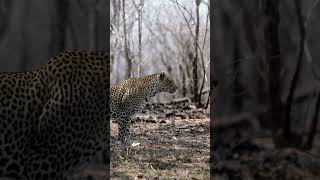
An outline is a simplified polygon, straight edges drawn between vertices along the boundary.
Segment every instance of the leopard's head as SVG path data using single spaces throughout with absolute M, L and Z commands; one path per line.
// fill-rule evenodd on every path
M 158 74 L 158 88 L 159 92 L 164 92 L 175 93 L 178 88 L 178 87 L 172 78 L 165 73 L 163 72 Z

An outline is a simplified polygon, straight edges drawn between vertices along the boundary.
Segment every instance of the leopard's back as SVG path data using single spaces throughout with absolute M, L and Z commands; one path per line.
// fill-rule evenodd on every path
M 0 176 L 27 179 L 34 179 L 63 178 L 73 169 L 88 161 L 93 154 L 101 147 L 99 140 L 103 134 L 103 124 L 107 121 L 109 112 L 108 105 L 109 65 L 109 55 L 104 51 L 90 51 L 73 50 L 62 52 L 50 59 L 48 63 L 37 70 L 29 72 L 0 73 L 0 128 L 1 132 L 0 137 Z

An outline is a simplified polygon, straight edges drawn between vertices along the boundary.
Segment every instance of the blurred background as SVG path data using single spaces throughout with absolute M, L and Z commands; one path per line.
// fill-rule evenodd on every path
M 31 0 L 27 1 L 11 0 L 0 0 L 0 72 L 27 71 L 35 70 L 48 62 L 49 58 L 64 50 L 81 49 L 94 49 L 109 50 L 109 28 L 108 24 L 109 8 L 106 0 Z M 105 174 L 107 168 L 103 162 L 106 158 L 100 157 L 95 157 L 92 163 L 87 168 L 76 174 L 70 179 L 92 179 L 93 177 L 106 179 Z
M 53 1 L 47 0 L 32 0 L 28 1 L 10 0 L 0 0 L 0 71 L 22 71 L 35 69 L 46 63 L 50 57 L 66 49 L 107 49 L 109 42 L 109 35 L 107 32 L 108 27 L 106 26 L 108 13 L 105 0 L 57 0 Z
M 112 67 L 111 79 L 111 83 L 119 83 L 130 77 L 138 77 L 161 72 L 167 72 L 175 79 L 180 89 L 174 98 L 188 97 L 200 107 L 205 107 L 208 99 L 210 80 L 209 76 L 210 70 L 209 66 L 210 62 L 210 19 L 208 10 L 209 6 L 209 1 L 191 0 L 165 0 L 161 1 L 147 0 L 127 0 L 125 1 L 111 0 L 110 6 L 111 8 L 110 22 L 111 26 L 110 43 L 110 50 L 112 54 L 111 69 Z M 169 101 L 164 93 L 153 100 L 157 101 Z
M 320 30 L 319 20 L 320 16 L 320 9 L 319 0 L 256 0 L 241 0 L 237 1 L 227 0 L 214 0 L 212 6 L 212 56 L 214 68 L 210 71 L 219 83 L 214 96 L 216 97 L 213 105 L 214 133 L 214 142 L 212 152 L 215 152 L 217 165 L 212 167 L 217 179 L 228 179 L 222 174 L 226 173 L 229 179 L 319 179 L 320 175 L 313 167 L 320 167 L 319 156 L 320 152 L 319 135 L 319 111 L 320 105 L 319 76 L 320 42 L 318 37 Z

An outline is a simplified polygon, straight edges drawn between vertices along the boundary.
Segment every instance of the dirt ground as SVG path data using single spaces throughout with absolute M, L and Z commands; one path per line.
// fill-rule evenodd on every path
M 240 180 L 309 180 L 320 180 L 320 159 L 319 155 L 320 149 L 319 143 L 317 143 L 320 138 L 316 138 L 314 148 L 310 151 L 305 151 L 294 148 L 275 149 L 271 134 L 264 129 L 253 127 L 249 122 L 251 121 L 241 121 L 243 122 L 229 126 L 214 129 L 214 131 L 218 131 L 219 136 L 222 137 L 215 147 L 218 147 L 215 154 L 216 163 L 212 164 L 213 174 L 213 179 L 218 180 L 227 180 L 231 179 Z
M 115 142 L 117 135 L 117 124 L 113 121 L 111 125 L 111 179 L 209 179 L 210 174 L 209 165 L 210 150 L 209 146 L 210 142 L 209 111 L 201 109 L 197 109 L 191 105 L 176 106 L 159 104 L 153 104 L 146 107 L 143 112 L 135 117 L 135 121 L 131 129 L 133 133 L 133 142 L 136 144 L 127 149 Z

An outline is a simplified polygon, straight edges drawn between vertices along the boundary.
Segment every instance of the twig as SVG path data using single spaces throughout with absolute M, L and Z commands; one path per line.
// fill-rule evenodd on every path
M 196 38 L 193 33 L 191 29 L 191 27 L 186 17 L 181 8 L 185 7 L 183 6 L 177 2 L 177 0 L 174 2 L 177 4 L 178 8 L 180 11 L 186 23 L 190 33 L 200 52 L 201 58 L 202 60 L 203 58 L 203 54 L 202 49 L 201 49 L 199 44 L 196 40 Z M 186 7 L 185 10 L 190 16 L 191 13 L 190 12 L 186 10 Z M 193 21 L 195 20 L 192 17 Z M 174 1 L 168 0 L 172 2 Z

